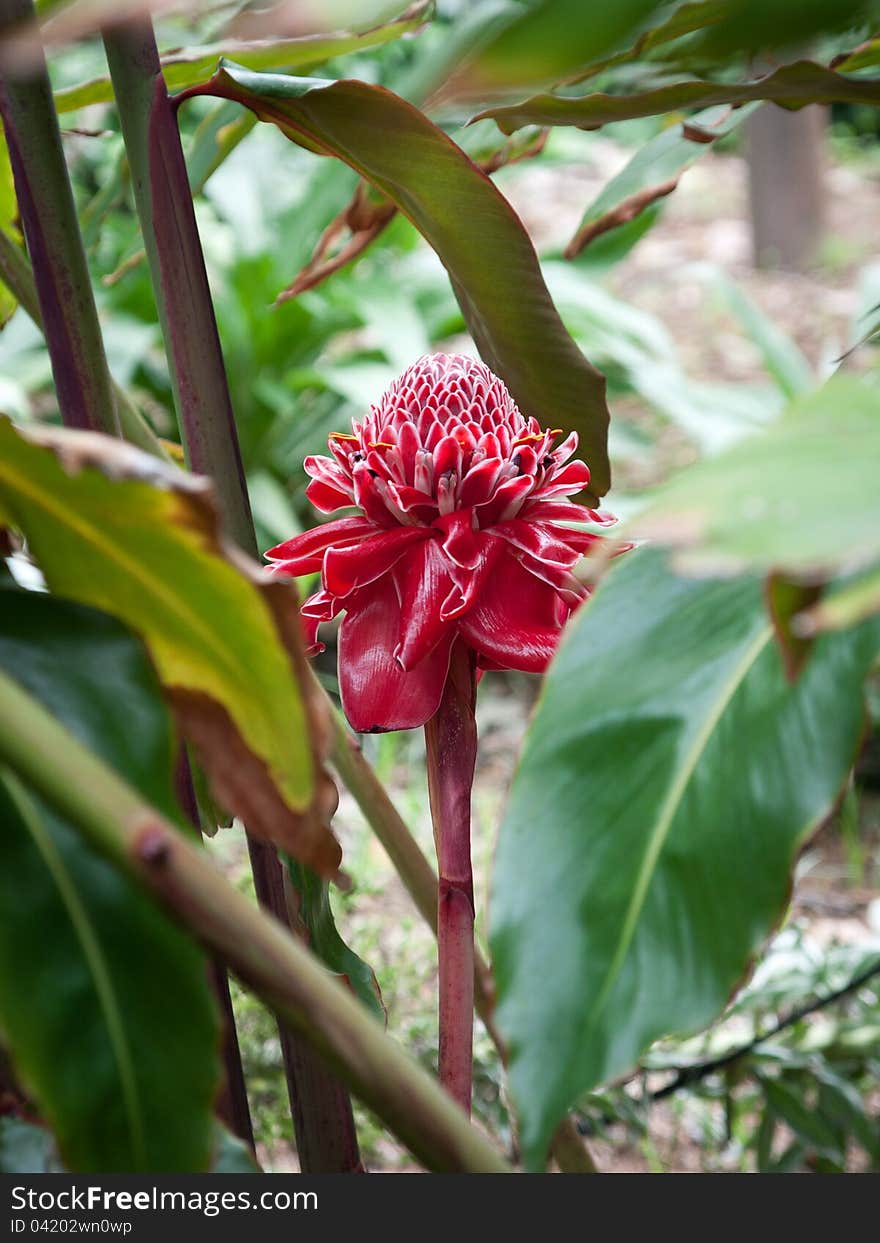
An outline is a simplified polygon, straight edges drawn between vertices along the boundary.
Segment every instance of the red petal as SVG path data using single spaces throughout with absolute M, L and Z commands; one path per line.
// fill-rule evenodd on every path
M 473 529 L 472 510 L 459 510 L 435 519 L 432 525 L 444 533 L 443 550 L 447 557 L 458 566 L 467 569 L 472 569 L 477 565 L 480 555 L 480 549 L 477 537 L 477 532 Z
M 349 547 L 377 531 L 375 525 L 365 518 L 358 516 L 338 519 L 321 525 L 294 537 L 268 550 L 264 555 L 267 560 L 279 563 L 278 569 L 292 575 L 299 575 L 318 571 L 322 568 L 324 551 L 331 546 Z
M 462 568 L 450 562 L 450 571 L 456 590 L 444 601 L 442 612 L 443 620 L 449 620 L 459 617 L 473 606 L 486 584 L 497 559 L 505 550 L 505 543 L 490 533 L 478 532 L 477 537 L 479 553 L 476 564 L 471 568 Z
M 476 507 L 482 527 L 490 527 L 515 515 L 534 486 L 536 480 L 531 476 L 514 476 L 498 486 L 490 501 Z
M 494 534 L 503 538 L 515 547 L 529 554 L 536 559 L 545 561 L 569 568 L 577 561 L 582 551 L 581 545 L 585 548 L 598 537 L 575 531 L 563 532 L 549 524 L 520 519 L 511 519 L 492 528 Z
M 473 608 L 458 620 L 459 634 L 492 666 L 534 672 L 544 671 L 556 648 L 562 625 L 569 611 L 553 588 L 532 575 L 510 554 L 501 557 Z
M 313 479 L 309 484 L 306 490 L 306 496 L 315 508 L 324 513 L 330 513 L 340 508 L 353 505 L 352 497 L 342 492 L 336 488 L 318 479 Z
M 420 727 L 435 713 L 439 705 L 448 671 L 450 650 L 455 632 L 450 629 L 447 638 L 411 672 L 404 672 L 393 655 L 400 633 L 400 606 L 391 576 L 382 578 L 352 599 L 340 629 L 338 656 L 339 678 L 343 709 L 353 729 L 359 732 L 379 732 Z
M 547 484 L 537 490 L 536 495 L 542 499 L 558 495 L 562 496 L 575 493 L 588 484 L 590 479 L 590 473 L 586 464 L 579 460 L 574 460 L 557 472 Z
M 391 530 L 381 531 L 349 548 L 328 548 L 324 556 L 323 569 L 323 585 L 333 595 L 343 597 L 373 581 L 390 570 L 410 546 L 429 537 L 429 529 L 422 527 L 398 527 Z
M 449 565 L 440 548 L 439 541 L 433 539 L 412 550 L 398 568 L 395 577 L 400 590 L 400 641 L 395 650 L 395 656 L 404 670 L 410 671 L 422 661 L 448 633 L 452 624 L 444 614 L 444 603 L 452 592 L 458 595 L 449 571 Z
M 476 504 L 484 503 L 492 494 L 497 478 L 502 466 L 502 461 L 497 456 L 485 459 L 470 467 L 463 479 L 460 492 L 460 503 L 463 509 Z
M 370 520 L 379 527 L 394 528 L 399 525 L 388 509 L 378 489 L 375 479 L 366 467 L 358 465 L 353 474 L 355 497 L 356 503 Z
M 306 655 L 314 655 L 324 650 L 324 644 L 319 642 L 317 638 L 317 632 L 321 623 L 332 619 L 340 610 L 339 602 L 326 591 L 321 590 L 307 599 L 301 608 L 301 614 L 306 643 Z
M 556 523 L 571 522 L 580 522 L 584 523 L 596 520 L 590 515 L 601 511 L 592 511 L 583 506 L 565 500 L 539 499 L 525 503 L 520 516 L 526 519 L 531 519 Z

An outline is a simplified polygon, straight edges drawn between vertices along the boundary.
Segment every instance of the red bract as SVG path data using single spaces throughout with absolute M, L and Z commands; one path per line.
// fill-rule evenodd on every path
M 610 523 L 613 517 L 568 501 L 590 480 L 587 465 L 572 458 L 578 443 L 574 432 L 556 446 L 559 430 L 542 431 L 536 419 L 523 417 L 502 381 L 483 364 L 466 356 L 437 354 L 419 359 L 399 377 L 351 434 L 333 433 L 328 444 L 333 456 L 306 458 L 309 500 L 324 513 L 355 505 L 359 514 L 334 520 L 276 546 L 266 554 L 276 572 L 297 575 L 321 571 L 322 588 L 307 600 L 302 610 L 312 651 L 318 651 L 317 627 L 345 610 L 339 636 L 339 674 L 343 706 L 350 723 L 359 733 L 409 728 L 423 725 L 438 709 L 454 643 L 459 640 L 475 650 L 480 668 L 543 671 L 553 654 L 566 619 L 589 593 L 571 569 L 598 536 L 564 525 L 573 522 Z

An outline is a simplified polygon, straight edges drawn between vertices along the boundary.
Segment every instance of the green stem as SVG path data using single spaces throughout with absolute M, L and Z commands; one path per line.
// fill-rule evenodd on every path
M 468 1121 L 429 1074 L 387 1037 L 379 1024 L 344 986 L 333 980 L 303 945 L 230 886 L 201 849 L 188 841 L 117 774 L 87 749 L 10 677 L 0 673 L 0 756 L 19 776 L 73 824 L 99 853 L 151 890 L 186 928 L 222 956 L 238 976 L 273 1008 L 285 1024 L 303 1035 L 338 1071 L 360 1097 L 429 1169 L 453 1172 L 509 1172 L 510 1168 Z
M 0 230 L 0 280 L 10 291 L 20 306 L 40 330 L 44 332 L 44 327 L 33 273 L 25 253 L 5 231 Z M 154 456 L 168 460 L 168 456 L 158 438 L 124 389 L 112 381 L 115 402 L 124 439 Z
M 230 533 L 246 552 L 258 555 L 230 394 L 178 127 L 162 74 L 152 24 L 146 18 L 126 21 L 104 31 L 104 42 L 129 162 L 133 189 L 164 338 L 184 447 L 191 470 L 212 476 Z
M 43 55 L 35 49 L 18 64 L 10 56 L 4 60 L 0 88 L 0 104 L 23 227 L 36 278 L 36 288 L 62 416 L 67 426 L 118 434 L 118 418 L 96 308 L 65 161 L 51 87 Z M 5 0 L 0 8 L 0 34 L 35 19 L 32 0 Z

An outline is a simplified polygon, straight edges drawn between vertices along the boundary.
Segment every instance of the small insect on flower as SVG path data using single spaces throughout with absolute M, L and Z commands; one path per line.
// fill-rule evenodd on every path
M 302 607 L 311 652 L 319 651 L 318 626 L 345 611 L 339 634 L 339 674 L 343 708 L 353 728 L 361 733 L 422 726 L 438 709 L 456 641 L 475 650 L 478 668 L 542 672 L 553 655 L 564 623 L 589 592 L 571 570 L 599 535 L 571 528 L 570 523 L 610 524 L 613 516 L 569 501 L 591 477 L 584 461 L 572 460 L 578 441 L 575 432 L 557 444 L 561 434 L 522 416 L 503 382 L 480 362 L 466 356 L 437 354 L 419 359 L 392 384 L 364 421 L 330 437 L 331 457 L 308 457 L 304 466 L 311 479 L 306 495 L 321 513 L 354 506 L 360 513 L 331 521 L 274 547 L 266 555 L 275 572 L 294 576 L 321 571 L 321 587 Z

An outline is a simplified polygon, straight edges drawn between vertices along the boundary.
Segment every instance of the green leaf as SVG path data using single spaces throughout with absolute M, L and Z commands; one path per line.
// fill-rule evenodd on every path
M 751 114 L 757 105 L 748 105 L 736 111 L 724 107 L 708 109 L 696 115 L 687 123 L 677 121 L 642 147 L 622 170 L 608 182 L 587 209 L 574 237 L 566 250 L 566 258 L 572 258 L 596 237 L 631 221 L 652 202 L 651 193 L 675 183 L 682 173 L 710 149 L 717 139 L 731 132 Z
M 624 41 L 636 34 L 645 20 L 659 7 L 658 0 L 618 0 L 613 4 L 592 6 L 586 21 L 582 0 L 532 0 L 513 11 L 470 56 L 465 55 L 463 65 L 453 77 L 451 87 L 457 93 L 471 96 L 555 82 L 613 51 Z
M 367 50 L 417 30 L 428 17 L 431 6 L 430 0 L 419 0 L 393 21 L 362 32 L 347 31 L 330 34 L 313 34 L 287 39 L 262 39 L 249 42 L 232 39 L 205 46 L 179 49 L 161 56 L 163 72 L 168 89 L 175 90 L 191 86 L 212 73 L 221 58 L 231 57 L 251 69 L 301 69 L 313 68 L 331 59 Z M 109 103 L 114 100 L 110 77 L 106 76 L 55 91 L 56 109 L 62 113 L 98 103 Z
M 546 287 L 532 243 L 515 212 L 491 182 L 447 136 L 416 109 L 387 90 L 357 81 L 326 82 L 250 72 L 226 63 L 209 83 L 190 92 L 234 99 L 277 126 L 294 142 L 345 161 L 398 207 L 431 244 L 446 267 L 470 331 L 486 363 L 505 380 L 520 408 L 546 425 L 579 431 L 583 455 L 592 471 L 591 495 L 596 498 L 609 489 L 610 473 L 607 456 L 607 412 L 604 378 L 588 363 L 563 326 Z
M 633 520 L 632 531 L 675 547 L 675 568 L 698 574 L 776 571 L 814 581 L 880 561 L 880 490 L 877 486 L 876 464 L 880 457 L 880 393 L 857 380 L 841 375 L 801 401 L 769 429 L 683 471 L 658 490 L 652 503 Z
M 492 117 L 503 131 L 509 134 L 525 125 L 554 126 L 563 125 L 592 131 L 610 123 L 637 117 L 653 116 L 690 108 L 703 108 L 724 104 L 742 104 L 754 101 L 771 101 L 786 109 L 795 110 L 811 104 L 847 103 L 877 105 L 880 101 L 880 80 L 861 77 L 847 77 L 813 62 L 802 60 L 783 67 L 757 81 L 742 83 L 726 83 L 701 80 L 689 80 L 630 95 L 593 93 L 586 96 L 538 95 L 516 104 L 491 108 L 478 113 L 474 120 Z
M 509 1050 L 509 1072 L 527 1160 L 539 1167 L 558 1117 L 584 1092 L 631 1069 L 648 1045 L 662 1035 L 704 1028 L 721 1010 L 788 900 L 791 866 L 801 844 L 832 806 L 851 765 L 863 726 L 862 684 L 880 643 L 876 628 L 822 639 L 796 684 L 787 683 L 756 581 L 687 581 L 671 576 L 659 551 L 644 548 L 621 559 L 574 621 L 550 669 L 509 799 L 495 863 L 491 910 L 493 961 L 498 990 L 497 1020 Z
M 53 1130 L 66 1167 L 79 1172 L 197 1172 L 208 1167 L 213 1141 L 213 1103 L 219 1082 L 218 1025 L 202 952 L 141 890 L 83 845 L 80 837 L 9 774 L 0 776 L 0 909 L 0 1024 L 19 1080 Z M 3 590 L 0 666 L 46 705 L 89 747 L 108 761 L 164 812 L 173 814 L 171 775 L 174 750 L 170 724 L 157 680 L 139 643 L 110 617 L 40 594 Z
M 342 939 L 334 920 L 328 883 L 308 868 L 287 857 L 286 862 L 292 885 L 299 901 L 298 916 L 302 926 L 301 931 L 311 950 L 330 971 L 343 978 L 354 993 L 381 1022 L 385 1023 L 386 1015 L 378 982 L 374 972 Z
M 880 1134 L 876 1119 L 872 1118 L 860 1093 L 853 1084 L 830 1068 L 824 1058 L 816 1068 L 815 1072 L 821 1086 L 824 1106 L 831 1120 L 852 1136 L 865 1150 L 874 1161 L 880 1161 Z
M 144 640 L 188 739 L 193 743 L 219 804 L 241 816 L 253 833 L 269 838 L 327 875 L 336 872 L 341 854 L 325 824 L 326 807 L 316 805 L 317 790 L 310 724 L 313 708 L 297 681 L 305 676 L 296 594 L 291 585 L 271 580 L 223 539 L 208 481 L 188 475 L 116 440 L 74 432 L 21 430 L 0 417 L 0 522 L 20 527 L 53 592 L 111 612 Z
M 709 283 L 740 322 L 747 335 L 761 353 L 767 370 L 787 399 L 793 399 L 810 391 L 814 385 L 810 364 L 792 338 L 772 320 L 765 315 L 736 282 L 719 269 L 711 271 Z M 750 111 L 753 106 L 747 104 L 738 114 Z
M 776 1116 L 786 1123 L 806 1144 L 832 1160 L 842 1161 L 843 1155 L 833 1128 L 827 1124 L 817 1111 L 810 1108 L 791 1084 L 762 1075 L 758 1075 L 768 1104 Z

